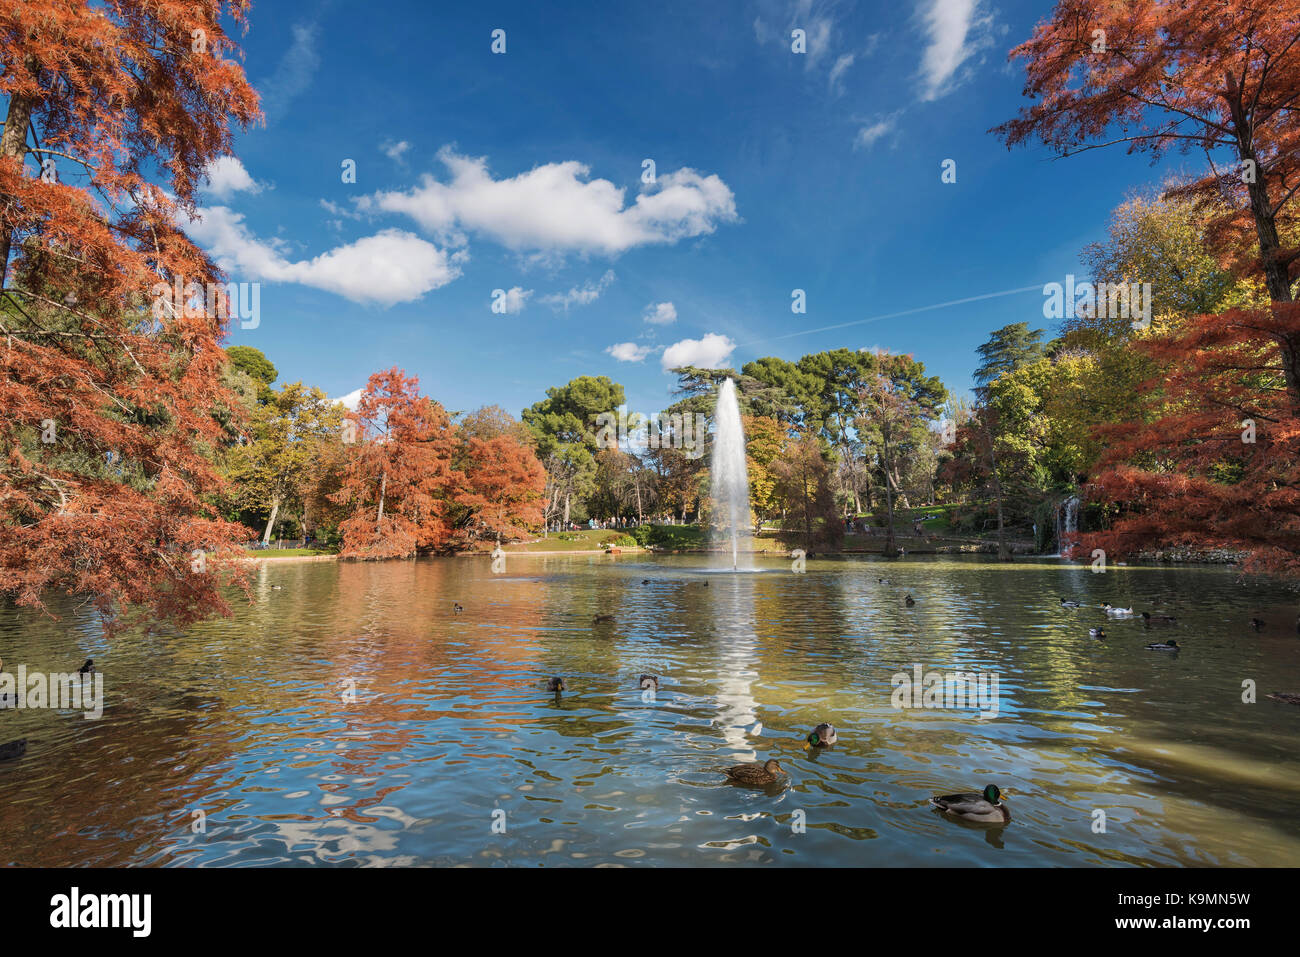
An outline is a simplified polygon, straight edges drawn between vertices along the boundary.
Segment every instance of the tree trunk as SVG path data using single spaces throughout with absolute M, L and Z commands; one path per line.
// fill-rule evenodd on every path
M 1247 184 L 1251 213 L 1255 224 L 1266 288 L 1272 302 L 1293 302 L 1288 266 L 1280 260 L 1281 243 L 1276 222 L 1276 214 L 1268 195 L 1267 180 L 1253 144 L 1253 131 L 1242 102 L 1242 92 L 1231 72 L 1225 70 L 1226 92 L 1225 97 L 1233 122 L 1240 160 L 1253 163 L 1255 181 Z M 1300 341 L 1289 335 L 1279 335 L 1282 363 L 1287 390 L 1293 402 L 1300 405 Z
M 813 507 L 809 492 L 807 475 L 805 474 L 802 484 L 803 488 L 802 505 L 805 530 L 805 552 L 812 551 L 813 547 L 812 518 Z
M 892 557 L 898 552 L 894 534 L 894 510 L 893 487 L 890 474 L 892 458 L 887 432 L 882 429 L 882 470 L 884 474 L 884 488 L 886 499 L 887 522 L 886 537 L 884 545 L 884 555 Z
M 989 442 L 991 473 L 991 479 L 995 495 L 997 514 L 997 535 L 998 555 L 999 561 L 1011 561 L 1011 555 L 1005 544 L 1004 535 L 1004 515 L 1002 491 L 1000 481 L 997 474 L 997 464 L 991 435 L 989 435 Z
M 385 501 L 387 476 L 386 471 L 382 474 L 381 481 L 381 493 L 378 506 L 377 517 L 377 525 L 382 523 Z
M 887 515 L 886 538 L 884 545 L 884 554 L 889 557 L 893 557 L 897 551 L 894 534 L 894 507 L 890 483 L 886 480 L 885 489 Z
M 0 139 L 0 156 L 17 158 L 21 164 L 27 153 L 27 135 L 35 100 L 27 97 L 15 96 L 10 99 L 9 110 Z M 11 249 L 12 233 L 7 224 L 0 231 L 0 288 L 3 288 Z M 29 72 L 36 73 L 37 62 L 33 56 L 26 56 L 23 63 Z M 0 205 L 9 206 L 9 197 L 2 197 Z
M 278 497 L 273 502 L 273 507 L 264 531 L 262 542 L 265 544 L 269 543 L 272 532 L 281 503 Z

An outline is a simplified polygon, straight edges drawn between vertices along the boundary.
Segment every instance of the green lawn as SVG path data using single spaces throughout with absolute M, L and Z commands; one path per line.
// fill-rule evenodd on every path
M 249 557 L 258 558 L 297 557 L 337 554 L 335 552 L 323 549 L 291 548 L 281 549 L 269 548 L 261 550 L 246 550 L 245 554 Z
M 575 532 L 550 533 L 547 537 L 525 543 L 505 545 L 506 551 L 556 551 L 601 549 L 604 540 L 613 536 L 625 535 L 631 537 L 631 529 L 582 529 Z M 651 547 L 665 550 L 701 548 L 705 543 L 704 532 L 696 525 L 652 525 L 648 541 Z M 630 548 L 633 546 L 624 545 L 619 547 Z
M 656 548 L 669 549 L 686 549 L 703 547 L 706 543 L 705 531 L 699 525 L 653 525 L 649 539 L 649 543 Z
M 551 533 L 545 537 L 529 542 L 508 544 L 502 547 L 508 552 L 517 551 L 576 551 L 600 549 L 602 541 L 611 536 L 623 534 L 620 530 L 602 529 L 583 529 L 573 532 Z

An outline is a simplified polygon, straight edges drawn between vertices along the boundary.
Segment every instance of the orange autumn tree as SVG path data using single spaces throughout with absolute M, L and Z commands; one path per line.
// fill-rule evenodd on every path
M 462 418 L 458 430 L 459 447 L 456 463 L 463 476 L 462 484 L 453 497 L 457 545 L 468 545 L 475 542 L 517 539 L 540 527 L 543 519 L 543 501 L 546 483 L 545 471 L 528 442 L 526 429 L 501 408 L 489 407 Z
M 229 610 L 220 586 L 236 573 L 224 554 L 248 532 L 218 518 L 209 504 L 220 485 L 210 455 L 237 403 L 221 384 L 225 319 L 198 309 L 151 308 L 151 291 L 159 284 L 217 283 L 223 277 L 181 229 L 196 206 L 196 188 L 209 162 L 231 150 L 231 123 L 245 126 L 258 117 L 256 94 L 248 84 L 222 19 L 244 26 L 247 2 L 206 0 L 39 2 L 12 0 L 0 7 L 0 92 L 7 108 L 0 138 L 0 531 L 0 595 L 42 610 L 46 594 L 55 589 L 88 600 L 111 630 L 142 619 L 181 623 Z
M 1060 0 L 1053 12 L 1012 55 L 1026 60 L 1026 94 L 1037 102 L 997 129 L 1009 146 L 1036 138 L 1063 155 L 1120 142 L 1155 159 L 1172 150 L 1201 152 L 1211 160 L 1208 173 L 1174 192 L 1221 209 L 1205 231 L 1208 245 L 1236 275 L 1261 278 L 1271 303 L 1263 307 L 1188 318 L 1137 342 L 1166 370 L 1134 403 L 1133 422 L 1102 432 L 1108 447 L 1089 493 L 1112 503 L 1114 520 L 1109 531 L 1084 537 L 1081 546 L 1123 555 L 1162 544 L 1226 548 L 1242 552 L 1249 568 L 1300 575 L 1300 310 L 1294 302 L 1300 258 L 1297 194 L 1300 189 L 1300 0 Z
M 463 482 L 463 475 L 451 466 L 456 438 L 449 418 L 443 407 L 418 391 L 418 377 L 408 377 L 397 367 L 371 375 L 350 418 L 355 425 L 356 448 L 346 468 L 340 489 L 329 497 L 351 514 L 339 525 L 343 540 L 342 557 L 372 559 L 410 557 L 420 550 L 444 548 L 453 531 L 448 514 L 449 499 Z
M 454 500 L 466 512 L 458 527 L 464 541 L 501 540 L 516 539 L 541 526 L 545 472 L 531 449 L 510 437 L 502 436 L 488 440 L 468 438 L 467 461 L 464 483 Z

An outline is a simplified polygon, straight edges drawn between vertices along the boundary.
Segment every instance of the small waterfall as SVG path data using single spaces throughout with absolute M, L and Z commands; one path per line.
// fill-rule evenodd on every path
M 719 389 L 715 413 L 715 432 L 711 466 L 712 523 L 716 540 L 729 544 L 732 568 L 738 570 L 743 552 L 747 569 L 752 563 L 749 553 L 750 519 L 745 441 L 734 380 L 726 379 Z
M 1068 545 L 1069 540 L 1078 532 L 1078 518 L 1081 501 L 1077 495 L 1073 495 L 1059 503 L 1056 509 L 1056 528 L 1057 556 L 1063 554 Z

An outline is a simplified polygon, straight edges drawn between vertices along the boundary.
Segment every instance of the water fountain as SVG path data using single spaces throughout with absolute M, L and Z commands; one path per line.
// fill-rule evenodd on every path
M 751 565 L 749 541 L 751 533 L 745 441 L 734 380 L 726 379 L 719 389 L 715 413 L 715 431 L 711 465 L 712 526 L 715 540 L 729 546 L 732 569 L 739 570 L 742 560 L 748 569 Z

